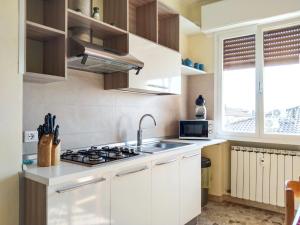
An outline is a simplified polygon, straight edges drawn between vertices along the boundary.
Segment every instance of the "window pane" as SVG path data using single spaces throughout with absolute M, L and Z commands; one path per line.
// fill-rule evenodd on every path
M 255 35 L 248 35 L 224 40 L 223 45 L 223 58 L 222 93 L 222 127 L 224 131 L 243 133 L 255 133 L 255 121 L 256 123 L 255 114 L 255 85 L 256 81 L 255 62 Z
M 229 70 L 223 71 L 223 130 L 231 132 L 248 133 L 255 133 L 255 78 L 256 80 L 255 68 L 247 68 L 249 69 Z
M 290 65 L 269 66 L 264 68 L 264 106 L 265 128 L 264 126 L 265 133 L 274 134 L 300 134 L 300 68 L 300 64 L 294 64 Z
M 287 27 L 264 32 L 264 94 L 264 132 L 270 134 L 277 134 L 300 135 L 300 92 L 299 88 L 300 80 L 300 67 L 299 63 L 300 47 L 300 26 L 295 26 Z

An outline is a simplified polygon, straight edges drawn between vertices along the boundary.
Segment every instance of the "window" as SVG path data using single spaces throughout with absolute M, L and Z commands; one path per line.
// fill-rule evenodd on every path
M 264 63 L 264 70 L 263 74 L 264 84 L 264 132 L 270 134 L 296 134 L 300 135 L 300 92 L 299 88 L 300 82 L 300 66 L 299 62 L 300 48 L 300 26 L 294 26 L 286 28 L 268 31 L 263 33 Z
M 278 134 L 284 137 L 294 137 L 299 138 L 300 132 L 300 28 L 300 24 L 287 26 L 280 26 L 280 28 L 260 27 L 250 30 L 245 30 L 234 35 L 231 33 L 218 36 L 218 62 L 223 62 L 219 66 L 217 74 L 218 118 L 218 133 L 227 135 L 244 136 L 260 138 L 278 138 Z
M 223 90 L 222 94 L 223 102 L 222 108 L 223 112 L 223 129 L 230 132 L 236 132 L 255 133 L 255 82 L 256 78 L 255 67 L 255 35 L 248 35 L 240 37 L 227 39 L 223 41 Z

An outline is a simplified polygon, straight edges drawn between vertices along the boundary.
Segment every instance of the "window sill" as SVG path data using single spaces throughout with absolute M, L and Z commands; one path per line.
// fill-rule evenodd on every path
M 273 135 L 273 136 L 268 138 L 250 137 L 245 137 L 229 135 L 217 135 L 216 139 L 217 138 L 224 139 L 230 141 L 252 142 L 255 143 L 274 144 L 293 145 L 295 145 L 300 146 L 300 138 L 299 136 L 291 137 L 286 137 Z

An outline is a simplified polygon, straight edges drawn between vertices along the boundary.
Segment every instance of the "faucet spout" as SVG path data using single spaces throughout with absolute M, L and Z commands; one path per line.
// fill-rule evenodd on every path
M 137 132 L 137 145 L 138 147 L 142 145 L 142 128 L 141 128 L 143 120 L 144 120 L 144 118 L 148 117 L 152 118 L 155 126 L 157 125 L 155 118 L 154 119 L 153 115 L 150 114 L 146 114 L 142 116 L 139 122 L 139 128 Z

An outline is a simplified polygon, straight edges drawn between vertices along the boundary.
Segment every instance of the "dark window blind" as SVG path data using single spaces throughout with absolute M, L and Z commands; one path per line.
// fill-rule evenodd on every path
M 266 66 L 273 65 L 277 65 L 292 64 L 299 63 L 300 47 L 300 26 L 294 26 L 290 27 L 264 32 L 264 62 Z
M 235 38 L 227 39 L 223 41 L 223 69 L 226 70 L 230 70 L 255 67 L 255 35 L 246 35 L 248 36 L 243 36 Z

